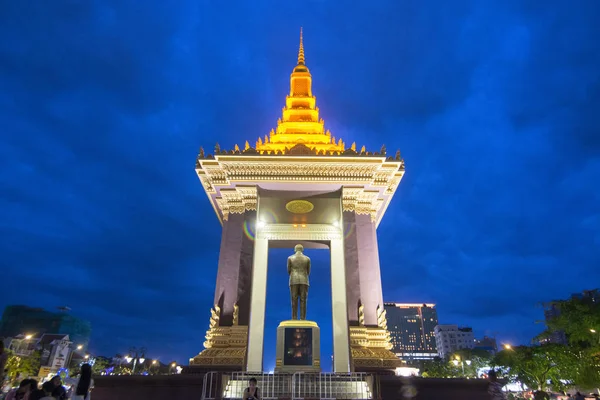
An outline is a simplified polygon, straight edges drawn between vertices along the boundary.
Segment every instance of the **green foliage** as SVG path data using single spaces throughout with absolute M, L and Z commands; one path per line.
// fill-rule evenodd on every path
M 422 369 L 422 376 L 430 378 L 451 378 L 458 377 L 456 368 L 453 367 L 448 361 L 441 359 L 437 359 L 433 360 L 430 360 L 423 362 Z
M 493 362 L 495 366 L 506 367 L 509 371 L 509 377 L 521 382 L 534 390 L 545 390 L 549 389 L 562 390 L 576 382 L 579 373 L 581 358 L 570 347 L 556 344 L 548 344 L 540 346 L 529 347 L 523 346 L 516 347 L 499 352 Z
M 596 352 L 600 352 L 600 302 L 595 301 L 591 298 L 585 298 L 581 299 L 573 298 L 572 299 L 559 302 L 555 304 L 559 311 L 559 315 L 551 320 L 547 321 L 548 329 L 545 333 L 547 335 L 552 332 L 557 331 L 562 331 L 566 333 L 569 343 L 580 347 L 596 349 Z
M 489 368 L 491 364 L 492 356 L 488 351 L 481 349 L 462 349 L 452 354 L 449 358 L 451 360 L 458 360 L 464 362 L 465 377 L 477 377 L 477 371 L 482 368 Z M 460 368 L 462 373 L 462 366 L 457 366 Z M 470 365 L 466 363 L 469 361 Z
M 110 360 L 106 358 L 102 357 L 97 357 L 95 360 L 94 364 L 92 366 L 92 374 L 95 375 L 99 375 L 103 373 L 109 366 L 110 364 Z
M 438 358 L 438 359 L 423 362 L 421 366 L 422 376 L 434 378 L 457 378 L 466 377 L 473 378 L 477 377 L 477 370 L 481 368 L 489 367 L 491 362 L 492 356 L 487 351 L 480 349 L 463 349 L 454 353 L 446 360 Z
M 39 351 L 35 351 L 32 355 L 28 356 L 16 356 L 13 352 L 6 350 L 9 355 L 6 367 L 11 378 L 16 377 L 18 373 L 22 379 L 29 376 L 36 376 L 39 372 L 41 364 L 41 355 Z

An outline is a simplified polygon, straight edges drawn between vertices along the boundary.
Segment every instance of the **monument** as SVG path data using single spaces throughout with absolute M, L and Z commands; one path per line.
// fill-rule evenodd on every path
M 198 368 L 262 372 L 264 339 L 268 250 L 273 247 L 313 249 L 329 249 L 331 259 L 333 350 L 334 354 L 333 371 L 342 373 L 396 368 L 401 362 L 392 352 L 383 301 L 376 230 L 404 174 L 404 163 L 398 151 L 393 157 L 388 156 L 384 145 L 379 151 L 370 151 L 353 143 L 349 146 L 324 127 L 312 90 L 312 77 L 305 61 L 302 33 L 297 61 L 290 78 L 290 90 L 276 128 L 258 139 L 252 147 L 249 142 L 226 151 L 217 144 L 210 155 L 201 148 L 196 163 L 196 172 L 212 206 L 223 227 L 214 300 L 204 350 L 190 360 L 190 368 Z M 311 370 L 320 368 L 318 342 L 319 328 L 306 317 L 309 265 L 298 250 L 288 261 L 293 320 L 281 322 L 278 332 L 277 364 L 280 369 Z M 295 275 L 303 263 L 306 273 L 306 283 Z M 300 306 L 300 319 L 295 319 Z
M 294 254 L 287 258 L 287 270 L 290 277 L 289 282 L 292 310 L 292 320 L 282 321 L 277 329 L 276 372 L 295 372 L 299 371 L 310 372 L 320 372 L 320 330 L 315 321 L 306 321 L 307 298 L 309 286 L 309 279 L 311 264 L 310 258 L 303 254 L 304 247 L 298 243 L 294 248 Z M 298 320 L 298 304 L 300 308 L 300 320 Z
M 306 320 L 306 311 L 308 290 L 309 286 L 310 264 L 310 258 L 303 254 L 303 245 L 299 244 L 294 247 L 295 254 L 289 257 L 287 261 L 287 270 L 290 277 L 289 282 L 292 310 L 292 319 L 297 321 L 298 307 L 298 300 L 300 300 L 300 320 Z

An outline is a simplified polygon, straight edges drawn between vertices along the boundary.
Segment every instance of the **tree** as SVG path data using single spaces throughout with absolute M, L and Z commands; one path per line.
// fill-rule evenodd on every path
M 489 368 L 491 364 L 492 356 L 488 351 L 481 349 L 461 349 L 450 355 L 449 359 L 452 364 L 454 359 L 461 363 L 465 364 L 455 366 L 460 368 L 461 376 L 463 376 L 462 371 L 463 371 L 462 367 L 464 366 L 464 377 L 477 377 L 477 371 L 483 368 Z
M 422 376 L 430 378 L 450 378 L 457 377 L 456 370 L 449 362 L 443 359 L 437 358 L 433 360 L 424 361 L 422 365 Z
M 95 375 L 100 375 L 106 371 L 110 364 L 110 360 L 104 357 L 97 357 L 94 362 L 92 366 L 92 373 Z
M 547 323 L 548 329 L 541 336 L 548 336 L 553 332 L 560 331 L 565 332 L 570 344 L 585 348 L 593 349 L 595 354 L 600 352 L 600 302 L 594 301 L 594 297 L 584 297 L 582 298 L 573 298 L 563 301 L 555 302 L 554 305 L 558 310 L 558 315 L 548 320 Z
M 493 365 L 507 368 L 509 377 L 515 379 L 536 390 L 546 390 L 550 388 L 557 390 L 562 390 L 576 382 L 579 371 L 580 360 L 576 353 L 567 346 L 555 344 L 544 344 L 546 345 L 529 347 L 521 346 L 501 351 L 493 360 Z
M 547 330 L 540 335 L 539 339 L 551 337 L 553 332 L 564 332 L 569 342 L 568 346 L 577 361 L 573 381 L 576 386 L 584 388 L 597 388 L 600 384 L 600 302 L 592 296 L 585 296 L 581 298 L 573 297 L 568 300 L 555 302 L 553 305 L 558 311 L 557 315 L 547 321 Z
M 41 363 L 41 354 L 39 351 L 35 351 L 29 356 L 19 356 L 15 355 L 12 351 L 6 350 L 8 352 L 9 356 L 6 367 L 9 372 L 9 376 L 13 378 L 17 376 L 17 374 L 22 377 L 34 376 L 38 374 L 40 369 Z

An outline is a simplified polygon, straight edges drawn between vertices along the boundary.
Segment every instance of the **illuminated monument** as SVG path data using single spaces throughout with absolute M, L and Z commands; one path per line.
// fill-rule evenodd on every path
M 317 248 L 330 249 L 331 265 L 334 372 L 393 369 L 401 363 L 392 352 L 383 301 L 376 230 L 404 174 L 404 163 L 398 151 L 394 157 L 388 157 L 383 146 L 379 152 L 370 152 L 353 144 L 349 147 L 325 129 L 312 90 L 312 78 L 305 61 L 303 44 L 301 35 L 297 64 L 291 75 L 290 92 L 275 130 L 257 140 L 253 147 L 246 141 L 245 146 L 226 151 L 215 145 L 214 155 L 206 154 L 202 148 L 196 162 L 196 172 L 223 227 L 214 302 L 203 351 L 189 361 L 191 366 L 256 372 L 263 371 L 263 357 L 268 249 L 275 247 L 293 248 L 300 243 L 308 252 Z M 316 312 L 309 302 L 307 320 Z M 278 354 L 276 364 L 281 367 L 282 361 Z

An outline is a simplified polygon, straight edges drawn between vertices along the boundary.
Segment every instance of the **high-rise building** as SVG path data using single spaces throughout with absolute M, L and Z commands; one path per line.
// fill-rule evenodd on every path
M 475 341 L 472 328 L 468 327 L 459 327 L 456 325 L 439 325 L 435 327 L 435 339 L 439 357 L 444 358 L 461 349 L 473 349 L 475 346 Z
M 45 310 L 41 308 L 35 308 L 22 305 L 12 305 L 6 307 L 0 321 L 0 337 L 16 337 L 20 335 L 34 335 L 39 337 L 43 334 L 67 334 L 74 343 L 86 346 L 89 342 L 91 334 L 91 326 L 90 322 L 73 316 L 65 312 L 53 312 Z
M 437 312 L 435 308 L 435 304 L 414 304 L 392 303 L 385 303 L 388 329 L 390 333 L 393 346 L 392 351 L 401 359 L 407 361 L 432 359 L 438 356 L 435 341 L 434 329 L 438 322 Z

